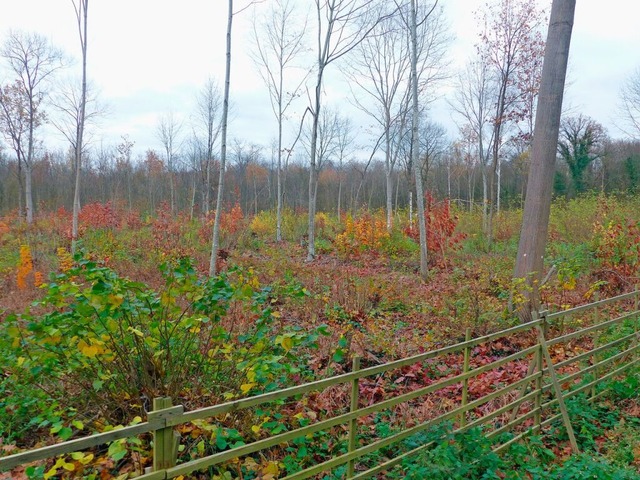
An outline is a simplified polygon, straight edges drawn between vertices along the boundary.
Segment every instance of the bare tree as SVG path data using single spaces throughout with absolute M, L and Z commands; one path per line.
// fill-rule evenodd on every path
M 302 134 L 305 148 L 309 157 L 315 155 L 315 168 L 314 166 L 316 180 L 313 193 L 314 197 L 317 196 L 318 176 L 328 161 L 331 161 L 338 158 L 339 140 L 342 129 L 343 119 L 335 108 L 325 107 L 321 113 L 317 128 L 315 148 L 315 152 L 312 155 L 313 141 L 313 131 L 311 126 L 304 130 Z
M 68 79 L 56 85 L 56 92 L 51 96 L 50 103 L 58 114 L 50 121 L 55 129 L 59 131 L 72 148 L 74 155 L 74 174 L 77 161 L 76 152 L 80 141 L 82 142 L 81 149 L 81 155 L 85 155 L 91 139 L 91 133 L 87 127 L 97 124 L 100 116 L 105 114 L 107 109 L 99 100 L 93 86 L 89 82 L 85 88 L 84 102 L 82 92 L 83 88 L 82 83 L 74 79 Z M 84 117 L 82 139 L 78 138 L 79 125 Z M 83 102 L 85 106 L 83 114 L 82 108 Z
M 420 274 L 423 280 L 426 280 L 428 276 L 428 266 L 427 235 L 424 202 L 424 194 L 422 178 L 422 170 L 419 164 L 419 120 L 418 73 L 417 69 L 418 65 L 417 10 L 416 0 L 411 0 L 410 17 L 409 25 L 410 29 L 411 53 L 411 71 L 412 129 L 411 156 L 413 165 L 415 181 L 418 212 L 418 220 L 420 239 Z M 438 4 L 436 0 L 433 9 Z
M 620 105 L 621 115 L 628 124 L 628 128 L 622 128 L 626 133 L 637 138 L 640 134 L 640 68 L 638 68 L 627 79 L 622 88 L 620 94 Z
M 493 216 L 499 194 L 500 158 L 505 130 L 509 122 L 521 118 L 525 113 L 523 107 L 524 92 L 530 92 L 530 83 L 520 83 L 534 73 L 533 65 L 538 62 L 544 48 L 544 43 L 540 31 L 543 21 L 543 14 L 534 2 L 523 0 L 498 0 L 480 13 L 480 21 L 484 28 L 480 35 L 480 41 L 477 46 L 479 55 L 491 70 L 490 78 L 495 81 L 494 112 L 492 119 L 491 155 L 492 159 L 491 170 L 489 174 L 489 208 L 486 235 L 491 245 Z
M 483 191 L 483 227 L 485 231 L 488 227 L 489 201 L 489 191 L 488 186 L 490 147 L 495 132 L 491 125 L 491 117 L 490 108 L 492 101 L 488 68 L 486 62 L 470 61 L 456 79 L 454 98 L 450 105 L 462 120 L 458 127 L 465 138 L 474 140 L 476 145 L 475 149 L 476 157 L 481 168 Z
M 80 208 L 80 183 L 82 160 L 82 156 L 84 144 L 84 134 L 86 118 L 87 94 L 87 52 L 88 40 L 87 36 L 88 18 L 88 6 L 89 0 L 71 0 L 76 16 L 78 31 L 82 54 L 82 74 L 80 100 L 79 108 L 75 110 L 78 112 L 76 127 L 76 139 L 74 147 L 75 152 L 75 175 L 72 220 L 72 230 L 71 253 L 75 255 L 78 233 L 78 220 Z
M 20 142 L 26 141 L 26 149 L 23 144 L 19 148 L 22 152 L 22 162 L 24 163 L 26 220 L 29 224 L 33 222 L 33 214 L 32 170 L 35 145 L 35 131 L 42 122 L 44 118 L 40 111 L 41 102 L 45 94 L 45 85 L 53 73 L 63 66 L 63 56 L 61 51 L 51 46 L 45 37 L 32 33 L 11 31 L 0 50 L 0 56 L 4 58 L 15 75 L 20 88 L 13 92 L 24 96 L 23 104 L 26 109 L 24 113 L 26 124 L 26 138 L 20 138 Z M 14 137 L 13 142 L 18 139 Z
M 282 236 L 283 171 L 283 127 L 286 113 L 292 103 L 300 94 L 311 71 L 307 69 L 295 85 L 289 90 L 285 91 L 285 77 L 286 71 L 296 66 L 294 63 L 304 51 L 304 41 L 307 24 L 306 17 L 303 22 L 298 20 L 293 0 L 276 0 L 272 7 L 269 15 L 259 24 L 254 17 L 253 32 L 254 42 L 256 49 L 253 55 L 255 63 L 259 66 L 261 75 L 268 89 L 272 108 L 278 124 L 277 145 L 277 194 L 276 217 L 276 240 L 281 242 Z M 299 25 L 295 29 L 290 26 L 295 24 Z
M 308 222 L 308 238 L 307 261 L 313 261 L 315 257 L 315 221 L 317 190 L 317 178 L 319 170 L 317 163 L 319 122 L 321 118 L 322 92 L 325 71 L 328 66 L 345 56 L 361 43 L 373 30 L 378 23 L 384 18 L 376 6 L 376 0 L 314 0 L 317 21 L 316 70 L 316 81 L 312 104 L 309 108 L 312 118 L 310 145 L 309 203 Z
M 205 213 L 208 214 L 211 206 L 211 180 L 213 164 L 213 152 L 217 142 L 221 129 L 221 120 L 220 116 L 222 104 L 222 94 L 213 79 L 208 79 L 199 93 L 197 97 L 197 105 L 195 117 L 193 121 L 194 125 L 194 136 L 202 146 L 203 153 L 199 163 L 202 187 L 202 207 Z
M 224 190 L 224 180 L 227 156 L 227 138 L 228 122 L 231 61 L 232 27 L 234 12 L 234 0 L 228 0 L 228 17 L 226 35 L 226 51 L 225 80 L 222 107 L 221 130 L 221 143 L 220 166 L 218 184 L 217 198 L 212 236 L 212 245 L 209 269 L 209 275 L 214 276 L 218 273 L 217 268 L 217 260 L 219 248 L 220 236 L 220 218 L 222 211 L 222 202 Z M 247 6 L 254 4 L 256 2 L 252 1 Z
M 231 63 L 231 49 L 233 13 L 233 0 L 228 0 L 228 16 L 226 36 L 226 63 L 221 125 L 221 150 L 217 197 L 213 230 L 212 235 L 212 246 L 209 269 L 209 275 L 214 276 L 218 273 L 217 266 L 217 261 L 219 248 L 220 226 L 220 218 L 222 211 L 222 203 L 224 188 L 224 180 L 227 152 L 227 137 L 229 102 L 230 79 Z
M 525 301 L 518 306 L 519 314 L 524 321 L 531 320 L 531 310 L 538 308 L 540 282 L 542 278 L 544 253 L 547 239 L 556 155 L 569 50 L 575 12 L 576 0 L 553 0 L 549 24 L 537 110 L 532 148 L 532 157 L 523 216 L 523 220 L 514 274 L 515 278 L 524 280 L 523 296 Z
M 439 11 L 438 0 L 421 6 L 416 0 L 412 0 L 408 5 L 402 5 L 395 0 L 398 12 L 407 32 L 410 58 L 410 93 L 407 98 L 411 101 L 411 140 L 408 164 L 412 167 L 415 185 L 420 243 L 420 274 L 424 281 L 428 276 L 428 262 L 427 239 L 422 171 L 422 167 L 420 163 L 420 143 L 419 139 L 420 127 L 420 116 L 424 113 L 426 102 L 421 102 L 420 95 L 429 99 L 427 88 L 435 80 L 443 77 L 442 62 L 444 56 L 446 43 L 441 36 L 443 31 L 441 21 L 435 13 Z
M 353 97 L 357 107 L 369 115 L 382 129 L 385 149 L 386 206 L 387 229 L 392 230 L 392 220 L 393 172 L 398 156 L 396 135 L 401 136 L 407 132 L 406 123 L 410 58 L 406 32 L 396 15 L 385 19 L 377 25 L 373 35 L 366 38 L 353 52 L 351 64 L 353 71 L 349 73 L 349 80 L 376 103 L 373 107 L 360 100 L 360 95 L 354 93 Z
M 169 178 L 170 194 L 170 205 L 172 213 L 175 214 L 176 209 L 175 175 L 176 145 L 180 142 L 179 137 L 182 126 L 181 122 L 171 110 L 166 114 L 161 116 L 158 121 L 156 135 L 163 145 L 165 152 Z
M 337 210 L 338 219 L 340 218 L 342 207 L 343 170 L 343 166 L 346 159 L 352 154 L 355 140 L 355 136 L 353 124 L 350 118 L 345 116 L 340 116 L 338 119 L 336 142 L 336 155 L 338 174 L 338 187 Z
M 18 209 L 21 217 L 23 213 L 23 197 L 24 189 L 22 169 L 25 164 L 26 155 L 27 139 L 30 129 L 38 127 L 44 120 L 44 114 L 38 110 L 36 116 L 31 118 L 28 114 L 29 110 L 29 103 L 23 85 L 19 80 L 13 83 L 0 88 L 0 130 L 5 138 L 10 144 L 16 155 L 17 161 L 18 203 Z M 39 107 L 40 99 L 35 99 L 35 107 Z

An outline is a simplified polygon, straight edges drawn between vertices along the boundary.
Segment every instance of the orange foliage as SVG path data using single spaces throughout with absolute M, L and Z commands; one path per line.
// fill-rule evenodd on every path
M 34 286 L 36 287 L 40 287 L 44 282 L 43 273 L 39 271 L 35 271 L 34 274 Z
M 89 227 L 98 229 L 107 228 L 117 228 L 119 224 L 118 216 L 110 201 L 104 204 L 97 202 L 83 206 L 79 214 L 79 221 L 84 228 Z
M 192 255 L 193 251 L 184 240 L 186 223 L 179 217 L 174 217 L 171 212 L 170 205 L 166 202 L 162 202 L 156 211 L 156 217 L 152 220 L 153 243 L 153 249 L 158 252 L 163 256 L 167 256 L 173 258 L 177 258 Z
M 256 181 L 257 183 L 261 183 L 265 182 L 268 178 L 269 173 L 267 169 L 261 165 L 255 164 L 251 164 L 247 166 L 245 173 L 246 179 L 251 182 Z
M 318 182 L 321 185 L 333 185 L 337 184 L 339 179 L 338 176 L 338 172 L 332 169 L 323 170 L 319 173 Z
M 384 241 L 391 237 L 386 227 L 386 221 L 382 212 L 374 216 L 368 213 L 354 220 L 351 215 L 347 215 L 345 222 L 345 231 L 336 236 L 335 243 L 339 251 L 348 255 L 353 255 L 366 250 L 378 251 L 382 246 Z
M 449 198 L 437 203 L 431 192 L 425 193 L 425 216 L 427 231 L 427 247 L 430 254 L 430 263 L 440 264 L 445 261 L 445 255 L 447 250 L 454 250 L 459 247 L 460 243 L 465 236 L 461 233 L 456 233 L 456 228 L 458 221 L 458 216 L 451 213 Z M 419 242 L 419 231 L 415 226 L 410 225 L 403 230 L 407 236 Z
M 27 281 L 28 277 L 33 271 L 33 262 L 31 253 L 29 245 L 22 245 L 20 248 L 20 260 L 17 271 L 17 283 L 18 289 L 23 290 L 27 289 Z
M 9 232 L 10 230 L 9 226 L 4 222 L 2 221 L 0 221 L 0 240 L 1 240 L 3 236 Z
M 225 231 L 229 233 L 234 233 L 238 232 L 241 228 L 244 217 L 242 209 L 239 203 L 237 201 L 229 212 L 223 212 L 221 216 L 221 222 L 220 224 L 221 230 Z
M 220 220 L 220 231 L 225 233 L 232 234 L 239 232 L 243 226 L 244 215 L 240 205 L 237 201 L 229 211 L 223 211 Z M 210 241 L 215 218 L 215 211 L 211 211 L 205 219 L 203 224 L 199 231 L 200 238 L 205 242 Z
M 150 149 L 146 153 L 146 157 L 144 163 L 149 173 L 149 175 L 157 177 L 163 174 L 165 167 L 163 162 L 159 155 L 155 151 Z

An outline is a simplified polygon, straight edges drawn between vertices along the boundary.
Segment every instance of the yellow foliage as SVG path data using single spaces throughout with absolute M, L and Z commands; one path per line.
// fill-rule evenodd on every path
M 243 394 L 247 394 L 256 384 L 257 383 L 249 383 L 245 384 L 241 384 L 240 388 Z
M 262 478 L 265 478 L 269 475 L 274 476 L 271 478 L 274 478 L 278 476 L 280 472 L 280 470 L 277 462 L 271 461 L 270 460 L 262 469 L 262 474 L 265 476 Z
M 74 262 L 73 263 L 73 258 L 69 252 L 63 247 L 59 247 L 57 250 L 57 255 L 59 263 L 59 267 L 61 272 L 65 273 L 70 270 L 73 266 Z
M 383 241 L 389 239 L 390 235 L 386 226 L 386 220 L 381 212 L 375 215 L 366 214 L 355 220 L 348 214 L 345 220 L 345 228 L 344 232 L 336 236 L 335 243 L 339 250 L 343 253 L 348 255 L 358 253 L 365 250 L 379 250 L 383 245 Z
M 250 224 L 250 228 L 251 232 L 260 237 L 266 237 L 274 234 L 275 230 L 275 225 L 272 225 L 264 215 L 255 215 Z

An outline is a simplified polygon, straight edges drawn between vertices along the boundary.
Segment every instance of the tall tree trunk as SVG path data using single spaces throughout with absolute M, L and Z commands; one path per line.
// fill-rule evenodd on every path
M 310 158 L 309 195 L 308 232 L 307 261 L 313 261 L 315 258 L 315 221 L 317 181 L 318 171 L 316 170 L 317 156 L 318 126 L 320 117 L 321 101 L 321 93 L 324 65 L 321 63 L 318 67 L 317 81 L 315 91 L 315 104 L 313 112 L 313 123 L 311 135 Z
M 25 174 L 25 196 L 26 218 L 28 224 L 32 224 L 34 216 L 33 204 L 32 181 L 32 164 L 25 162 L 25 166 L 24 170 Z
M 276 241 L 278 242 L 282 241 L 282 215 L 283 201 L 282 168 L 282 146 L 283 124 L 282 100 L 280 98 L 278 116 L 278 144 L 277 167 L 277 194 L 276 217 Z M 281 74 L 280 87 L 280 92 L 282 92 L 283 85 L 282 84 L 282 76 Z
M 469 212 L 473 212 L 473 196 L 472 175 L 472 171 L 469 171 L 468 178 L 468 194 L 469 208 Z
M 385 115 L 386 119 L 385 124 L 385 130 L 384 134 L 385 140 L 385 162 L 386 196 L 386 226 L 388 231 L 391 232 L 393 225 L 393 206 L 392 202 L 393 196 L 393 188 L 391 152 L 391 138 L 389 128 L 390 122 L 390 114 L 387 108 Z
M 525 301 L 518 306 L 519 316 L 524 321 L 531 320 L 531 310 L 539 307 L 539 283 L 542 279 L 544 254 L 546 245 L 551 202 L 562 105 L 571 37 L 575 12 L 576 0 L 553 0 L 541 80 L 533 139 L 531 160 L 520 239 L 514 274 L 515 278 L 525 279 L 526 288 L 520 293 L 524 296 Z
M 386 201 L 387 231 L 391 232 L 393 225 L 393 182 L 392 172 L 389 168 L 385 171 L 386 193 Z
M 191 186 L 192 188 L 190 205 L 189 216 L 191 222 L 193 219 L 195 206 L 196 194 L 196 175 L 194 174 L 192 178 L 192 184 Z
M 174 177 L 172 169 L 172 165 L 171 167 L 170 165 L 168 174 L 169 174 L 170 197 L 170 208 L 173 216 L 176 212 L 175 186 L 174 181 Z
M 33 203 L 32 180 L 33 155 L 34 147 L 34 140 L 35 118 L 34 91 L 29 91 L 29 106 L 30 110 L 29 117 L 29 127 L 28 138 L 27 157 L 25 160 L 25 203 L 27 224 L 32 224 L 34 216 Z
M 501 162 L 498 162 L 497 166 L 496 177 L 497 184 L 496 197 L 496 214 L 499 214 L 501 210 Z
M 204 211 L 205 215 L 208 215 L 210 210 L 211 194 L 211 170 L 213 161 L 210 156 L 206 161 L 206 166 L 204 192 L 203 190 L 204 199 L 203 203 Z
M 18 215 L 21 220 L 24 219 L 25 212 L 23 205 L 24 192 L 23 171 L 23 162 L 20 155 L 18 158 L 17 172 L 18 190 Z
M 489 206 L 488 185 L 487 170 L 486 166 L 482 166 L 482 171 L 483 193 L 483 207 L 482 213 L 483 227 L 483 231 L 488 231 L 489 211 Z
M 415 178 L 417 203 L 419 232 L 420 236 L 420 274 L 422 279 L 426 280 L 428 276 L 427 238 L 425 214 L 423 185 L 422 180 L 422 170 L 419 161 L 419 116 L 418 93 L 417 54 L 417 11 L 416 0 L 411 0 L 411 20 L 410 29 L 412 54 L 411 63 L 412 113 L 412 160 Z
M 89 0 L 80 0 L 76 9 L 77 21 L 82 53 L 82 81 L 79 117 L 77 123 L 75 153 L 75 175 L 74 194 L 72 218 L 72 232 L 71 253 L 75 255 L 78 237 L 78 222 L 80 207 L 80 194 L 81 174 L 83 143 L 86 112 L 87 76 L 87 48 L 88 4 Z
M 227 139 L 227 134 L 229 102 L 231 60 L 231 38 L 233 14 L 233 0 L 228 0 L 228 18 L 226 40 L 226 62 L 225 81 L 222 116 L 221 147 L 220 169 L 219 174 L 217 198 L 213 231 L 212 247 L 209 270 L 209 275 L 214 276 L 218 273 L 217 268 L 217 260 L 219 248 L 220 232 L 220 220 L 222 209 L 224 186 L 224 178 L 226 163 Z
M 337 210 L 337 215 L 339 222 L 341 218 L 341 211 L 342 207 L 341 203 L 342 191 L 342 165 L 340 165 L 338 182 L 339 181 L 338 189 Z

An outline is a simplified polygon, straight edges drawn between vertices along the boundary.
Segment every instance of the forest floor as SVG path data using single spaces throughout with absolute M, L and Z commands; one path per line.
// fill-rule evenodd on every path
M 381 212 L 338 219 L 321 213 L 318 217 L 317 259 L 306 263 L 305 216 L 286 212 L 283 241 L 276 243 L 273 212 L 246 219 L 239 208 L 231 208 L 222 220 L 223 250 L 219 260 L 225 284 L 206 284 L 211 219 L 191 220 L 162 208 L 148 216 L 98 204 L 84 206 L 81 218 L 82 255 L 74 259 L 68 252 L 69 214 L 62 210 L 41 216 L 29 227 L 10 215 L 0 219 L 0 347 L 4 353 L 0 391 L 0 452 L 6 454 L 137 421 L 153 394 L 172 394 L 189 409 L 348 371 L 352 356 L 361 356 L 364 366 L 376 365 L 464 340 L 466 328 L 475 337 L 519 324 L 511 309 L 519 286 L 511 281 L 521 212 L 513 209 L 499 213 L 491 246 L 482 232 L 482 217 L 440 202 L 431 209 L 430 270 L 427 282 L 419 279 L 415 233 L 399 214 L 392 234 L 387 234 Z M 635 199 L 589 196 L 553 205 L 546 265 L 552 272 L 542 289 L 543 304 L 553 312 L 633 290 L 640 278 L 640 219 Z M 599 478 L 640 478 L 640 420 L 639 371 L 618 383 L 615 395 L 600 406 L 574 405 L 581 445 L 590 454 L 571 458 L 564 438 L 529 443 L 525 452 L 482 467 L 502 478 L 588 478 L 578 472 L 595 472 Z M 83 300 L 91 309 L 122 312 L 112 318 L 129 319 L 138 313 L 123 308 L 134 300 L 149 305 L 148 317 L 170 322 L 186 322 L 185 334 L 170 341 L 198 343 L 200 350 L 184 349 L 184 360 L 195 363 L 204 352 L 215 365 L 206 381 L 191 371 L 160 386 L 148 379 L 170 367 L 151 362 L 154 373 L 145 380 L 125 366 L 106 375 L 90 363 L 102 355 L 118 355 L 101 333 L 78 325 L 91 322 L 89 308 L 81 309 Z M 148 461 L 148 452 L 140 445 L 128 445 L 97 452 L 91 462 L 78 457 L 65 475 L 70 478 L 133 478 Z M 253 416 L 225 422 L 225 435 L 240 441 L 266 434 L 273 412 L 254 412 Z M 457 458 L 440 476 L 415 466 L 405 468 L 405 478 L 455 478 L 479 478 L 477 469 L 464 472 L 465 456 L 479 453 L 451 449 L 439 455 Z M 404 372 L 402 385 L 395 377 L 360 384 L 362 398 L 383 399 L 392 390 L 419 388 L 414 372 Z M 206 341 L 218 342 L 220 354 L 204 350 L 201 333 L 207 328 L 197 307 L 186 316 L 185 297 L 219 307 L 217 328 Z M 193 439 L 183 456 L 215 452 L 229 447 L 218 443 L 208 427 L 192 425 L 180 434 Z M 243 466 L 244 478 L 274 478 L 296 470 L 285 457 L 275 462 L 262 458 Z M 303 411 L 328 416 L 343 399 L 348 405 L 348 392 L 334 391 L 313 397 Z M 319 436 L 304 447 L 318 451 L 295 459 L 298 466 L 330 456 L 345 446 Z M 11 474 L 18 478 L 49 478 L 64 473 L 65 464 L 40 463 Z M 163 351 L 155 344 L 136 350 L 136 327 L 119 340 L 145 363 L 148 351 Z M 502 345 L 502 356 L 526 346 L 531 339 L 523 337 Z M 382 424 L 399 427 L 398 417 L 394 421 L 368 420 L 373 433 Z M 109 387 L 115 381 L 139 385 L 140 392 Z M 104 293 L 94 299 L 82 287 L 99 284 Z M 513 476 L 519 461 L 528 464 L 526 476 Z M 280 414 L 294 418 L 303 412 L 292 407 Z M 496 352 L 476 351 L 474 355 L 495 358 Z M 450 369 L 446 360 L 434 369 Z M 217 478 L 236 478 L 221 472 Z M 42 320 L 43 329 L 32 328 Z M 460 393 L 451 390 L 452 401 Z

